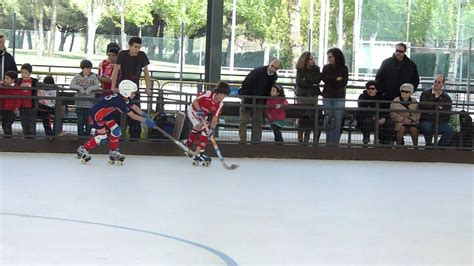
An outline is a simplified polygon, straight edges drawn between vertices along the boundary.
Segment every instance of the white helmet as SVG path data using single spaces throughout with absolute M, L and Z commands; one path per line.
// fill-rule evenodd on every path
M 130 97 L 133 92 L 137 91 L 137 86 L 133 81 L 127 80 L 122 80 L 119 85 L 119 92 L 122 96 L 126 97 Z

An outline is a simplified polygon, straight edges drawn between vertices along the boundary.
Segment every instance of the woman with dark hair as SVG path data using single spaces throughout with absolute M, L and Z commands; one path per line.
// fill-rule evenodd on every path
M 327 54 L 328 62 L 323 68 L 322 75 L 322 79 L 324 82 L 324 88 L 322 93 L 323 97 L 323 105 L 325 110 L 324 127 L 326 130 L 326 142 L 332 144 L 338 144 L 340 140 L 342 122 L 345 104 L 345 91 L 348 80 L 348 69 L 346 65 L 344 56 L 341 50 L 337 48 L 333 48 L 328 50 Z
M 310 52 L 305 52 L 300 56 L 296 66 L 297 73 L 296 76 L 296 88 L 297 104 L 305 105 L 313 107 L 318 104 L 318 97 L 321 93 L 319 86 L 321 79 L 320 67 L 315 64 L 313 56 Z M 311 132 L 311 128 L 314 128 L 314 110 L 303 110 L 298 122 L 298 141 L 301 142 L 309 142 Z

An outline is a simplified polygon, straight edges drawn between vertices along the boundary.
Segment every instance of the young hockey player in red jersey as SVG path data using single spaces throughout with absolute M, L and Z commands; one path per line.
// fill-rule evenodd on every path
M 213 131 L 218 122 L 223 106 L 223 99 L 230 94 L 230 88 L 228 84 L 224 82 L 219 82 L 213 90 L 198 95 L 194 100 L 188 109 L 188 117 L 193 125 L 192 131 L 190 133 L 186 142 L 186 144 L 190 149 L 196 144 L 196 150 L 197 155 L 193 156 L 193 165 L 199 165 L 208 166 L 211 161 L 211 158 L 203 153 L 207 144 L 209 138 L 213 135 Z M 212 119 L 209 126 L 207 126 L 207 117 L 212 116 Z M 205 122 L 206 126 L 203 126 Z
M 150 117 L 137 106 L 129 103 L 129 98 L 133 98 L 137 89 L 137 85 L 133 82 L 129 80 L 123 80 L 119 85 L 119 94 L 114 94 L 106 96 L 94 105 L 89 111 L 89 122 L 96 131 L 96 136 L 91 138 L 83 145 L 78 148 L 76 158 L 80 159 L 84 163 L 88 162 L 91 158 L 88 151 L 100 145 L 106 144 L 108 139 L 110 151 L 109 154 L 110 163 L 122 164 L 125 159 L 125 156 L 119 152 L 119 138 L 121 135 L 121 129 L 118 124 L 114 121 L 114 112 L 117 111 L 128 114 L 126 115 L 130 118 L 140 122 L 144 122 L 147 126 L 151 128 L 155 126 L 154 121 L 150 119 Z

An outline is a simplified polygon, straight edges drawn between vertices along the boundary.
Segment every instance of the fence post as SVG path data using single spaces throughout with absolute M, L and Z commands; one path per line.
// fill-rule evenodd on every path
M 473 40 L 472 36 L 469 40 L 468 60 L 467 65 L 467 95 L 466 93 L 467 99 L 467 112 L 471 111 L 470 110 L 470 89 L 471 71 L 471 64 L 472 46 L 472 38 Z
M 59 96 L 61 95 L 57 96 L 56 96 L 54 112 L 54 123 L 53 127 L 54 135 L 57 136 L 62 132 L 62 122 L 63 118 L 62 103 L 63 96 Z M 56 93 L 59 94 L 59 91 Z
M 13 58 L 15 57 L 16 45 L 16 12 L 14 12 L 13 15 L 12 27 L 13 29 L 13 35 L 12 39 L 13 45 L 12 43 L 13 49 L 12 54 Z

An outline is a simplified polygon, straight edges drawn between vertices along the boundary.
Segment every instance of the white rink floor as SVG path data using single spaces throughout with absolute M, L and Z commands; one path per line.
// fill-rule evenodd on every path
M 473 265 L 473 192 L 474 188 L 473 165 L 459 164 L 303 160 L 241 159 L 226 159 L 231 163 L 237 163 L 241 166 L 233 171 L 225 170 L 216 159 L 209 168 L 193 167 L 189 159 L 181 157 L 128 156 L 125 166 L 109 166 L 105 155 L 94 155 L 90 164 L 83 165 L 71 155 L 60 154 L 0 153 L 1 200 L 0 217 L 1 234 L 0 265 L 269 265 Z

